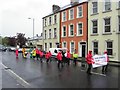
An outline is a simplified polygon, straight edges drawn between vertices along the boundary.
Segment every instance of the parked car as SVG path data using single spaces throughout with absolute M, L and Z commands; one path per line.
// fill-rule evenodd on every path
M 59 51 L 63 51 L 65 54 L 67 52 L 67 48 L 49 48 L 50 53 L 51 51 L 52 56 L 56 56 L 57 55 Z
M 16 48 L 17 47 L 7 47 L 7 50 L 11 52 L 15 52 Z
M 6 51 L 7 49 L 5 46 L 0 44 L 0 51 Z

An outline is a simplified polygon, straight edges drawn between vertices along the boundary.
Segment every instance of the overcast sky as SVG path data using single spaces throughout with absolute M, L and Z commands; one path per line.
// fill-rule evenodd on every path
M 3 36 L 15 36 L 17 32 L 18 33 L 25 33 L 26 37 L 32 37 L 33 29 L 33 24 L 32 26 L 33 21 L 27 18 L 31 17 L 29 18 L 34 18 L 35 20 L 35 35 L 38 34 L 39 36 L 42 31 L 42 17 L 46 16 L 47 15 L 52 12 L 52 5 L 55 4 L 60 6 L 64 6 L 70 3 L 70 0 L 0 0 L 0 11 L 1 9 L 0 14 L 0 35 Z

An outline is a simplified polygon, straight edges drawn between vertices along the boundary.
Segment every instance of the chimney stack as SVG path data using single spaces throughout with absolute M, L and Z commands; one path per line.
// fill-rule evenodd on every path
M 70 0 L 71 5 L 75 5 L 79 3 L 79 0 Z
M 53 5 L 52 8 L 53 13 L 54 13 L 60 10 L 60 7 L 57 5 Z

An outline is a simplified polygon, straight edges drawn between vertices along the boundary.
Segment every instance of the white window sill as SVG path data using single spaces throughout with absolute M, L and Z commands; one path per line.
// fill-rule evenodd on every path
M 115 33 L 118 34 L 120 34 L 120 32 Z
M 69 37 L 74 37 L 74 35 L 70 35 Z
M 74 18 L 70 19 L 68 20 L 74 20 Z
M 100 34 L 96 33 L 97 34 L 92 33 L 91 36 L 98 36 Z
M 61 22 L 66 22 L 67 20 L 63 21 Z
M 91 16 L 99 14 L 98 12 L 96 13 L 92 13 Z
M 111 12 L 113 10 L 105 10 L 107 11 L 103 11 L 103 13 Z
M 65 38 L 67 36 L 62 36 L 62 38 Z
M 101 35 L 112 35 L 111 31 L 110 33 L 104 33 Z
M 119 7 L 115 10 L 120 10 L 120 7 Z
M 109 58 L 114 58 L 114 56 L 112 55 L 108 55 Z
M 76 35 L 77 37 L 82 36 L 84 35 L 82 34 L 78 35 Z
M 83 18 L 83 16 L 78 17 L 78 16 L 75 18 Z

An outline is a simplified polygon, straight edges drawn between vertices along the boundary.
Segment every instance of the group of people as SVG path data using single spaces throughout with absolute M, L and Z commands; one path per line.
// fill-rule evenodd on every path
M 87 55 L 86 57 L 87 65 L 88 63 L 87 73 L 90 74 L 91 74 L 92 63 L 93 65 L 94 63 L 92 56 L 93 57 L 92 55 L 92 51 L 90 50 Z M 103 74 L 108 71 L 107 70 L 108 65 L 109 64 L 102 66 L 102 72 Z M 104 54 L 107 55 L 107 59 L 106 62 L 109 62 L 109 57 L 108 59 L 107 51 L 105 51 Z
M 25 48 L 23 48 L 22 51 L 22 55 L 25 59 L 28 53 L 30 54 L 30 58 L 34 58 L 33 59 L 37 58 L 37 60 L 40 58 L 41 63 L 42 61 L 43 56 L 45 56 L 47 64 L 50 60 L 51 62 L 51 57 L 52 55 L 50 51 L 45 53 L 45 55 L 42 50 L 37 49 L 39 48 L 32 49 L 32 48 L 28 51 L 30 52 L 26 52 Z M 58 62 L 58 68 L 63 67 L 65 63 L 67 63 L 69 67 L 71 55 L 69 49 L 66 53 L 62 51 L 60 51 L 58 52 L 56 57 Z M 87 72 L 88 74 L 92 74 L 91 73 L 92 64 L 94 63 L 92 56 L 93 58 L 92 53 L 92 51 L 90 50 L 87 55 L 86 57 L 86 61 L 88 65 Z M 78 54 L 76 50 L 76 48 L 73 54 L 73 60 L 74 58 L 73 62 L 76 67 L 77 62 Z M 108 64 L 106 66 L 105 64 L 102 68 L 102 73 L 105 73 L 107 70 Z M 18 57 L 18 49 L 16 49 L 16 57 Z M 107 62 L 109 62 L 109 59 L 107 55 L 107 58 Z M 107 54 L 107 50 L 106 52 L 105 50 L 104 54 L 108 55 Z
M 40 51 L 38 48 L 30 48 L 28 52 L 25 48 L 22 48 L 22 54 L 23 58 L 26 58 L 29 53 L 30 58 L 36 59 L 35 58 L 38 60 L 40 59 L 41 63 L 42 61 L 42 57 L 43 59 L 44 55 L 47 60 L 46 61 L 48 64 L 49 60 L 51 61 L 50 57 L 51 58 L 52 55 L 50 51 L 45 53 L 45 55 L 41 49 Z M 15 53 L 16 51 L 16 58 L 18 58 L 18 49 L 16 49 Z

